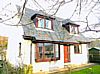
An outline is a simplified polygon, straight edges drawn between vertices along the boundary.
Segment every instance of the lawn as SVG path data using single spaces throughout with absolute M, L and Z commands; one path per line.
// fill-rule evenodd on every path
M 100 65 L 95 65 L 97 66 L 93 66 L 89 68 L 87 68 L 82 70 L 76 71 L 71 72 L 70 74 L 100 74 Z M 68 74 L 66 73 L 65 73 L 63 74 Z
M 51 74 L 100 74 L 100 65 L 96 65 L 94 66 L 80 70 L 77 70 L 67 71 L 54 73 Z

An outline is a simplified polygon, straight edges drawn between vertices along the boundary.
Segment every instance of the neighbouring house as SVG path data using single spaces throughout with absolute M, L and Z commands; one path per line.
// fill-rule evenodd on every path
M 7 55 L 6 56 L 6 60 L 13 64 L 15 66 L 19 65 L 20 64 L 25 64 L 27 65 L 32 64 L 34 73 L 42 71 L 45 72 L 50 72 L 50 71 L 62 68 L 64 68 L 65 65 L 72 64 L 87 64 L 88 62 L 88 55 L 87 44 L 89 41 L 89 40 L 79 33 L 79 25 L 76 24 L 68 19 L 64 19 L 57 17 L 48 15 L 43 13 L 39 11 L 35 11 L 31 9 L 26 8 L 20 25 L 23 25 L 21 26 L 5 26 L 3 22 L 0 28 L 0 35 L 3 36 L 7 37 L 8 41 L 8 43 L 6 51 Z M 19 19 L 20 15 L 21 16 L 20 13 L 16 19 Z M 19 8 L 17 5 L 17 9 Z

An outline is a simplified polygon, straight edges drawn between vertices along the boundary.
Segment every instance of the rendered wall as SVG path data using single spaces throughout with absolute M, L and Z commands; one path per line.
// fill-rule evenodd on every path
M 74 64 L 86 64 L 88 61 L 88 55 L 87 44 L 82 44 L 82 53 L 80 54 L 75 54 L 74 51 L 74 46 L 72 46 L 70 47 L 71 53 L 70 51 L 71 55 L 70 58 L 71 56 L 71 62 L 69 63 Z
M 60 60 L 48 62 L 35 62 L 35 52 L 34 54 L 35 50 L 34 51 L 35 44 L 33 44 L 33 52 L 32 50 L 33 56 L 32 58 L 33 62 L 33 72 L 37 72 L 44 71 L 42 72 L 46 71 L 50 71 L 54 70 L 58 68 L 64 68 L 64 59 L 63 56 L 64 58 L 63 52 L 64 54 L 63 49 L 63 45 L 60 46 Z

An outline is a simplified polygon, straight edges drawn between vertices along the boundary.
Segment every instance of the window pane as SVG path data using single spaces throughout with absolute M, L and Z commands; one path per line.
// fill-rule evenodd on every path
M 75 31 L 75 27 L 71 26 L 70 30 L 72 31 L 70 31 L 73 35 Z
M 54 56 L 54 47 L 52 43 L 45 43 L 45 57 L 48 58 L 53 58 Z
M 59 53 L 60 55 L 59 50 L 59 48 L 57 43 L 55 48 L 57 48 L 55 50 L 56 54 L 56 58 L 59 58 Z
M 80 45 L 74 45 L 74 52 L 77 53 L 82 53 L 82 49 Z
M 39 58 L 42 58 L 43 56 L 43 43 L 38 43 L 39 53 Z
M 70 26 L 70 33 L 74 34 L 78 34 L 78 28 L 74 26 Z
M 46 28 L 51 29 L 51 20 L 46 20 Z
M 58 59 L 56 60 L 60 59 L 60 54 L 59 50 L 60 52 L 58 44 L 46 43 L 37 43 L 36 54 L 36 61 L 42 61 L 40 62 L 48 61 L 52 61 L 56 59 Z
M 79 28 L 75 27 L 75 31 L 74 34 L 78 34 L 78 29 Z
M 77 53 L 79 52 L 79 48 L 78 45 L 74 45 L 74 52 Z
M 38 27 L 44 28 L 44 19 L 42 18 L 38 18 Z

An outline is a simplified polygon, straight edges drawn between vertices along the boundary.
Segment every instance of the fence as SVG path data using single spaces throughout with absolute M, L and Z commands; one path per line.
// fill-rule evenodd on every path
M 100 54 L 89 54 L 89 62 L 100 63 Z

